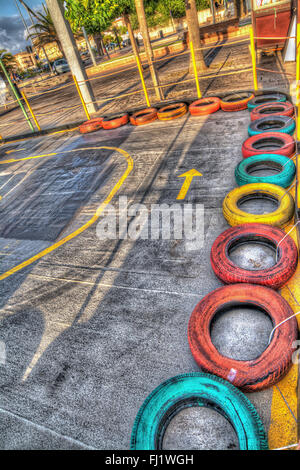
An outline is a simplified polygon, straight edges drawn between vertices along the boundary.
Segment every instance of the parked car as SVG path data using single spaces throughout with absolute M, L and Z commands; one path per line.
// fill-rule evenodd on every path
M 113 50 L 117 48 L 119 46 L 115 43 L 112 42 L 108 44 L 107 43 L 106 48 L 108 50 Z
M 87 50 L 80 52 L 80 55 L 83 60 L 86 59 L 90 58 L 89 57 L 89 51 Z
M 66 60 L 64 59 L 59 59 L 55 61 L 54 61 L 53 65 L 54 71 L 58 74 L 60 74 L 71 71 L 70 70 L 70 68 Z

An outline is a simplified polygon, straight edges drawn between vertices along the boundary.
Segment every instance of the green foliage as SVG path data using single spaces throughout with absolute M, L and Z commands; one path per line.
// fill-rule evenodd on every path
M 34 43 L 37 47 L 41 47 L 47 44 L 52 42 L 56 42 L 60 50 L 62 50 L 61 44 L 60 42 L 49 11 L 46 7 L 44 15 L 39 12 L 35 14 L 35 18 L 37 21 L 33 27 L 34 33 L 30 34 L 30 37 L 33 39 Z
M 186 16 L 185 5 L 184 0 L 144 0 L 144 4 L 147 21 L 149 27 L 163 26 L 169 23 L 170 19 L 170 11 L 174 19 L 175 18 L 182 18 Z M 196 4 L 198 12 L 199 11 L 210 7 L 209 0 L 196 0 Z M 132 25 L 133 29 L 138 29 L 138 22 L 135 10 L 131 16 Z
M 12 71 L 16 66 L 16 61 L 13 55 L 6 50 L 4 49 L 0 49 L 0 57 L 7 71 Z
M 104 31 L 110 27 L 112 22 L 118 15 L 118 2 L 113 0 L 66 0 L 65 9 L 65 16 L 69 21 L 74 32 L 80 30 L 82 26 L 84 26 L 88 34 L 95 34 Z
M 69 21 L 72 27 L 73 31 L 78 31 L 83 25 L 89 34 L 93 34 L 105 31 L 110 28 L 111 24 L 116 18 L 125 14 L 129 14 L 133 29 L 135 30 L 139 28 L 134 0 L 66 0 L 66 17 Z M 151 28 L 157 26 L 163 26 L 170 21 L 170 10 L 174 18 L 180 18 L 185 17 L 185 4 L 184 0 L 144 0 L 144 5 L 148 26 Z M 209 0 L 196 0 L 197 9 L 202 10 L 209 7 Z

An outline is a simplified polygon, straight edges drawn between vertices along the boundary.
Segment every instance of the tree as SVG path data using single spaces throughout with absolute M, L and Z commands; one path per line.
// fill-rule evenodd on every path
M 144 7 L 144 3 L 143 0 L 135 0 L 136 10 L 140 27 L 140 30 L 142 34 L 147 59 L 149 66 L 150 72 L 154 86 L 156 95 L 159 100 L 163 99 L 163 94 L 161 89 L 159 86 L 159 81 L 153 61 L 154 57 L 149 34 Z
M 200 73 L 206 70 L 206 66 L 201 48 L 199 25 L 196 4 L 195 0 L 185 0 L 186 16 L 188 26 L 189 36 L 190 41 L 192 41 L 195 52 L 195 60 L 197 69 Z M 192 69 L 192 64 L 190 65 L 191 69 Z
M 64 56 L 63 48 L 59 39 L 55 28 L 48 8 L 45 9 L 45 15 L 39 12 L 35 14 L 35 18 L 38 22 L 33 25 L 34 32 L 29 35 L 33 40 L 35 45 L 38 47 L 42 47 L 49 43 L 54 42 L 57 44 L 58 48 L 63 56 Z
M 112 15 L 115 19 L 119 16 L 123 17 L 129 36 L 131 44 L 136 60 L 140 61 L 138 47 L 133 31 L 131 20 L 131 16 L 136 13 L 135 5 L 134 0 L 117 0 L 117 8 L 113 11 Z
M 93 35 L 99 55 L 103 55 L 103 45 L 102 32 L 106 31 L 112 24 L 115 12 L 118 7 L 116 2 L 112 0 L 66 0 L 65 5 L 65 16 L 69 21 L 73 31 L 75 33 L 84 27 L 88 35 Z
M 185 0 L 146 0 L 145 3 L 145 12 L 147 20 L 148 27 L 163 26 L 169 24 L 171 16 L 172 14 L 172 18 L 182 18 L 186 16 L 185 4 Z M 204 9 L 209 8 L 209 0 L 196 0 L 196 7 L 198 11 Z M 134 29 L 137 29 L 139 25 L 138 24 L 137 16 L 134 11 L 131 15 L 131 22 Z
M 16 61 L 13 55 L 6 50 L 4 49 L 0 49 L 0 58 L 2 61 L 7 71 L 10 72 L 16 67 Z M 0 73 L 2 73 L 1 70 Z

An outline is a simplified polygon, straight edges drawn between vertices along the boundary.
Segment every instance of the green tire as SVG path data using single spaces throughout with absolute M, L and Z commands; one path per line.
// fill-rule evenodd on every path
M 268 183 L 277 185 L 286 188 L 291 184 L 295 176 L 296 170 L 294 162 L 287 157 L 275 154 L 262 154 L 260 155 L 255 155 L 242 160 L 237 166 L 235 170 L 235 178 L 238 186 L 254 183 Z M 265 176 L 255 176 L 249 173 L 248 171 L 251 166 L 254 167 L 265 162 L 265 164 L 269 163 L 270 168 L 276 168 L 281 171 L 276 174 Z
M 157 450 L 162 448 L 164 434 L 168 425 L 173 417 L 182 409 L 192 406 L 212 407 L 219 412 L 231 423 L 238 437 L 240 450 L 267 450 L 268 446 L 263 425 L 254 407 L 245 395 L 238 389 L 228 382 L 218 377 L 203 373 L 192 373 L 176 376 L 166 381 L 157 387 L 147 398 L 141 407 L 136 417 L 133 427 L 130 446 L 131 450 Z

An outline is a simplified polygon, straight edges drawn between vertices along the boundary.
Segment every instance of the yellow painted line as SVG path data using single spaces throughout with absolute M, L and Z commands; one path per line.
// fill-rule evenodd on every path
M 21 151 L 25 150 L 25 148 L 20 148 L 22 149 L 14 149 L 6 151 L 5 153 L 8 154 Z
M 177 197 L 177 200 L 183 200 L 185 197 L 187 193 L 192 181 L 195 176 L 202 176 L 202 174 L 196 170 L 194 169 L 192 169 L 178 176 L 181 178 L 182 177 L 186 178 L 179 193 Z
M 37 137 L 44 137 L 51 136 L 57 134 L 71 132 L 78 129 L 79 127 L 80 126 L 76 126 L 76 127 L 69 129 L 62 130 L 53 132 L 48 134 L 37 136 L 29 136 L 21 139 L 2 142 L 1 145 L 5 145 L 9 144 L 22 142 Z
M 299 439 L 297 425 L 288 407 L 289 406 L 296 419 L 298 419 L 298 397 L 297 393 L 298 383 L 298 371 L 299 365 L 294 364 L 289 372 L 277 385 L 280 390 L 273 386 L 273 392 L 271 408 L 271 421 L 268 435 L 269 449 L 275 449 L 295 444 Z M 280 293 L 288 302 L 295 313 L 300 310 L 300 262 L 294 275 L 285 286 L 281 289 Z M 294 240 L 297 245 L 297 233 L 296 228 L 289 233 Z M 284 229 L 287 232 L 292 229 L 293 223 Z M 300 317 L 296 316 L 299 326 L 300 328 Z M 288 406 L 283 399 L 280 392 L 284 396 Z M 294 189 L 292 194 L 295 195 Z
M 104 146 L 99 147 L 93 147 L 82 149 L 75 149 L 63 152 L 64 153 L 68 153 L 94 149 L 100 150 L 104 149 L 113 150 L 123 155 L 127 162 L 127 169 L 106 198 L 96 210 L 92 218 L 86 223 L 78 229 L 54 244 L 13 268 L 0 275 L 0 280 L 5 279 L 43 257 L 55 250 L 70 240 L 74 238 L 83 232 L 97 221 L 105 208 L 108 205 L 133 169 L 133 159 L 127 152 L 119 148 Z M 30 158 L 42 158 L 43 156 L 58 155 L 58 153 L 36 156 Z

